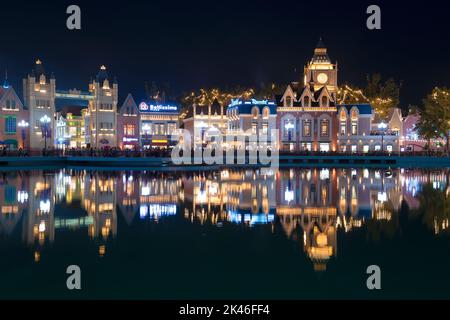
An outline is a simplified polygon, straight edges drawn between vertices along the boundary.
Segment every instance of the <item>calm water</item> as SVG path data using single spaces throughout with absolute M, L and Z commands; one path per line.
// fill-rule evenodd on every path
M 0 298 L 289 298 L 450 298 L 449 170 L 410 170 L 332 169 L 294 169 L 275 172 L 241 171 L 159 173 L 140 171 L 120 171 L 48 170 L 0 172 Z M 74 292 L 66 289 L 66 267 L 73 264 L 79 265 L 82 271 L 82 291 Z M 366 267 L 372 264 L 380 265 L 382 290 L 375 292 L 366 290 Z

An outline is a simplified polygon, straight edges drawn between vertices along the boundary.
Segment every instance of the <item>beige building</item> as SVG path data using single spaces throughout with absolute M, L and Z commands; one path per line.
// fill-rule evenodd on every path
M 117 147 L 116 130 L 116 118 L 118 98 L 118 85 L 115 80 L 111 86 L 105 66 L 101 66 L 100 70 L 95 79 L 89 85 L 89 90 L 94 97 L 89 103 L 89 121 L 90 141 L 91 147 L 99 149 L 107 147 Z
M 54 146 L 55 110 L 55 96 L 56 92 L 55 87 L 55 79 L 53 75 L 49 77 L 45 74 L 45 70 L 41 61 L 37 60 L 35 64 L 35 69 L 23 81 L 23 89 L 24 105 L 28 108 L 30 119 L 29 123 L 30 137 L 30 149 L 41 149 L 45 146 L 50 147 Z

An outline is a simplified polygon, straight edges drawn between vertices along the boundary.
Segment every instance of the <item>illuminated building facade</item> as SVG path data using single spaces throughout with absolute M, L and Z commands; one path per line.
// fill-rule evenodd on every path
M 293 82 L 287 87 L 283 95 L 277 96 L 277 126 L 280 131 L 280 149 L 287 151 L 313 151 L 326 152 L 335 151 L 351 153 L 364 153 L 378 151 L 396 152 L 400 150 L 400 137 L 402 130 L 402 119 L 398 109 L 392 109 L 388 124 L 374 122 L 374 114 L 371 104 L 357 104 L 341 105 L 337 103 L 336 95 L 338 87 L 337 78 L 338 69 L 337 64 L 331 63 L 324 43 L 320 40 L 309 63 L 305 66 L 303 83 Z
M 140 145 L 140 113 L 138 107 L 133 98 L 131 94 L 128 94 L 117 115 L 117 144 L 120 149 L 126 149 L 130 150 L 139 149 Z
M 118 84 L 115 79 L 111 86 L 105 66 L 102 65 L 96 77 L 89 85 L 89 92 L 93 95 L 93 99 L 89 102 L 90 128 L 90 146 L 98 149 L 116 147 L 117 143 L 116 130 L 116 118 L 118 98 Z
M 55 99 L 56 95 L 55 78 L 52 74 L 49 78 L 45 71 L 41 60 L 37 60 L 35 64 L 35 69 L 23 81 L 23 89 L 24 105 L 28 108 L 29 114 L 30 148 L 35 149 L 41 149 L 45 147 L 54 147 L 55 113 Z
M 228 107 L 226 112 L 228 121 L 227 131 L 227 135 L 235 138 L 236 142 L 233 143 L 233 148 L 240 149 L 247 145 L 251 148 L 255 148 L 259 145 L 259 137 L 268 137 L 261 140 L 264 142 L 270 142 L 271 131 L 276 128 L 276 107 L 275 103 L 267 100 L 247 100 L 233 99 Z M 248 142 L 250 136 L 255 137 L 253 144 Z M 246 140 L 239 139 L 243 134 Z
M 314 51 L 313 59 L 304 67 L 304 75 L 303 84 L 298 82 L 292 82 L 285 90 L 284 94 L 276 97 L 277 103 L 277 126 L 280 130 L 279 141 L 280 139 L 280 149 L 292 151 L 320 151 L 324 152 L 335 151 L 337 146 L 336 135 L 337 131 L 336 124 L 337 100 L 336 102 L 337 80 L 337 64 L 333 64 L 328 56 L 326 48 L 321 39 Z
M 162 149 L 170 147 L 176 144 L 176 141 L 172 141 L 172 135 L 176 134 L 179 127 L 178 123 L 179 113 L 179 107 L 171 104 L 155 104 L 143 102 L 139 103 L 140 121 L 140 126 L 141 144 L 144 149 L 155 148 L 162 148 Z
M 0 146 L 5 147 L 9 150 L 22 149 L 27 149 L 29 146 L 29 115 L 28 110 L 25 110 L 23 105 L 12 86 L 9 85 L 9 84 L 6 78 L 0 89 Z
M 56 139 L 56 147 L 60 149 L 71 148 L 86 148 L 86 139 L 85 114 L 87 111 L 87 109 L 82 109 L 77 106 L 65 106 L 57 112 L 56 117 L 56 131 L 55 135 Z
M 191 144 L 197 148 L 206 145 L 210 141 L 214 140 L 214 137 L 220 135 L 225 135 L 227 131 L 228 123 L 226 108 L 216 100 L 212 104 L 206 105 L 201 105 L 193 104 L 192 108 L 189 109 L 186 116 L 183 120 L 185 130 L 189 132 L 191 136 Z

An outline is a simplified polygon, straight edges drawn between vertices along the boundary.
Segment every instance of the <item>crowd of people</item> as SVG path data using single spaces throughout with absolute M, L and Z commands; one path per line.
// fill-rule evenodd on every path
M 14 150 L 9 149 L 5 147 L 0 147 L 0 156 L 4 157 L 11 156 L 21 157 L 38 156 L 50 156 L 61 157 L 65 156 L 96 157 L 171 157 L 172 148 L 159 148 L 143 149 L 139 148 L 131 149 L 122 149 L 114 147 L 110 148 L 74 148 L 58 149 L 53 147 L 45 148 L 41 150 L 25 150 L 21 148 Z M 320 151 L 298 151 L 280 150 L 278 155 L 317 156 L 334 156 L 343 155 L 366 156 L 384 156 L 388 155 L 413 156 L 448 156 L 448 154 L 444 149 L 440 150 L 431 150 L 423 149 L 418 151 L 410 150 L 405 150 L 401 152 L 374 151 L 366 152 L 350 152 L 330 151 L 326 152 Z M 202 153 L 203 150 L 196 150 L 192 149 L 191 155 Z M 208 155 L 215 156 L 214 150 L 209 150 Z M 245 150 L 246 155 L 249 155 L 251 151 Z M 270 149 L 267 154 L 268 156 L 272 155 Z M 224 150 L 224 157 L 227 151 Z M 180 152 L 181 157 L 184 152 Z M 237 155 L 237 149 L 234 154 Z

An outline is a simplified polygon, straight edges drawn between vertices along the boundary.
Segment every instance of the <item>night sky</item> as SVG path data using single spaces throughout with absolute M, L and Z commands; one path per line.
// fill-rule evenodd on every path
M 261 0 L 159 1 L 129 1 L 108 1 L 40 1 L 27 2 L 13 1 L 2 3 L 0 13 L 1 36 L 0 41 L 0 70 L 8 69 L 10 81 L 21 96 L 23 76 L 30 72 L 36 59 L 42 59 L 47 72 L 54 72 L 58 89 L 76 88 L 86 90 L 90 77 L 95 75 L 101 64 L 105 64 L 111 76 L 117 76 L 119 83 L 120 104 L 130 91 L 137 100 L 144 98 L 144 82 L 169 82 L 174 94 L 202 87 L 233 87 L 237 85 L 257 87 L 264 83 L 284 83 L 301 79 L 304 64 L 310 59 L 319 37 L 323 37 L 332 60 L 339 63 L 339 83 L 346 82 L 364 86 L 367 73 L 379 72 L 384 77 L 393 77 L 404 82 L 400 97 L 402 106 L 421 103 L 421 99 L 436 85 L 450 86 L 450 21 L 445 2 L 428 1 L 418 4 L 412 1 L 265 1 Z M 82 11 L 82 31 L 71 31 L 66 28 L 66 7 L 71 4 L 78 4 Z M 366 27 L 366 7 L 371 4 L 379 4 L 382 12 L 382 30 L 369 31 Z

